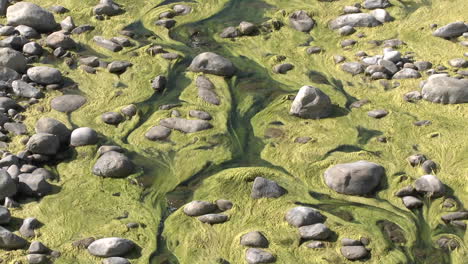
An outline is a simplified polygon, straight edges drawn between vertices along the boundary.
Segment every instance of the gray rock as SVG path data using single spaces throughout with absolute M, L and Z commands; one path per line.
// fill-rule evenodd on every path
M 369 9 L 385 8 L 391 6 L 391 5 L 388 0 L 365 0 L 364 4 L 363 5 L 364 8 Z
M 43 48 L 38 43 L 34 42 L 29 42 L 24 45 L 22 50 L 24 54 L 31 56 L 34 55 L 41 56 L 43 52 Z
M 58 31 L 51 34 L 47 36 L 46 41 L 46 45 L 51 48 L 55 49 L 60 48 L 67 50 L 71 49 L 75 49 L 77 45 L 75 41 L 68 35 L 63 33 L 63 32 Z
M 16 33 L 15 27 L 9 26 L 1 26 L 0 29 L 0 36 L 9 36 L 14 34 L 15 33 Z
M 468 103 L 468 80 L 461 80 L 443 75 L 436 74 L 429 77 L 426 83 L 423 85 L 422 92 L 423 99 L 436 103 L 449 104 Z
M 256 26 L 252 23 L 244 21 L 241 21 L 239 25 L 239 30 L 242 35 L 246 35 L 247 36 L 252 35 L 256 33 L 258 29 L 257 30 L 257 26 Z
M 22 50 L 22 48 L 29 40 L 23 36 L 19 35 L 19 36 L 14 35 L 16 36 L 10 36 L 2 40 L 0 40 L 0 46 L 3 47 L 8 47 L 12 48 L 16 50 Z
M 308 244 L 307 242 L 306 247 L 314 249 L 325 248 L 325 243 L 321 241 L 314 241 L 309 243 Z
M 341 65 L 341 69 L 346 72 L 350 73 L 353 75 L 355 75 L 363 73 L 365 70 L 364 66 L 361 63 L 357 62 L 346 62 Z
M 6 11 L 9 4 L 9 1 L 7 0 L 1 0 L 0 3 L 0 14 L 1 16 L 5 16 L 6 15 Z
M 15 134 L 16 135 L 22 135 L 27 134 L 27 129 L 25 125 L 21 123 L 11 122 L 6 122 L 4 125 L 4 129 L 11 133 Z
M 423 206 L 423 202 L 419 199 L 413 196 L 406 196 L 402 197 L 403 204 L 409 209 L 413 209 L 422 207 Z
M 248 264 L 253 264 L 268 263 L 272 263 L 276 261 L 276 257 L 272 254 L 264 250 L 256 248 L 248 248 L 246 252 L 245 258 Z
M 286 190 L 274 181 L 260 177 L 256 177 L 253 184 L 251 193 L 251 197 L 254 199 L 267 198 L 276 198 L 280 197 L 286 193 Z
M 293 69 L 294 67 L 295 66 L 289 63 L 283 63 L 281 64 L 275 65 L 273 68 L 273 72 L 276 73 L 280 74 L 284 74 Z
M 358 42 L 355 40 L 351 39 L 347 39 L 340 42 L 341 47 L 345 48 L 348 47 L 353 46 Z
M 13 49 L 9 48 L 0 48 L 0 66 L 7 67 L 17 72 L 23 73 L 26 69 L 27 62 L 26 59 L 23 54 Z
M 123 13 L 124 11 L 120 6 L 113 1 L 111 0 L 100 0 L 99 4 L 94 7 L 93 10 L 94 14 L 98 15 L 102 15 L 113 16 Z
M 52 134 L 44 133 L 37 133 L 30 137 L 29 141 L 28 141 L 26 146 L 28 150 L 35 154 L 54 155 L 57 153 L 60 146 L 60 142 L 58 137 Z
M 422 166 L 421 166 L 423 170 L 426 174 L 435 173 L 437 170 L 437 165 L 434 161 L 430 160 L 427 160 L 423 162 Z
M 0 207 L 0 223 L 1 225 L 9 223 L 11 219 L 11 214 L 8 208 L 1 206 Z
M 34 28 L 24 25 L 20 25 L 15 27 L 16 31 L 18 31 L 19 32 L 21 36 L 23 36 L 28 39 L 37 38 L 41 37 L 40 36 L 40 35 Z
M 51 11 L 57 14 L 63 14 L 69 12 L 69 10 L 68 9 L 64 7 L 59 5 L 54 5 L 56 6 L 52 6 L 48 9 Z
M 67 16 L 65 19 L 60 22 L 61 29 L 67 32 L 71 32 L 76 26 L 74 22 L 72 17 L 71 16 Z
M 65 143 L 69 141 L 71 132 L 70 131 L 63 123 L 55 119 L 51 118 L 45 118 L 45 117 L 40 119 L 36 122 L 35 129 L 36 133 L 45 133 L 52 134 L 58 137 L 59 141 L 63 143 Z
M 88 248 L 91 243 L 95 241 L 95 238 L 93 237 L 90 237 L 86 238 L 74 241 L 72 244 L 73 247 L 80 249 L 84 249 Z
M 376 187 L 380 184 L 380 182 L 385 175 L 385 169 L 381 166 L 375 163 L 366 161 L 357 161 L 357 162 L 338 164 L 326 170 L 324 174 L 325 182 L 329 187 L 339 193 L 351 195 L 361 195 L 368 194 L 374 191 Z
M 303 32 L 308 32 L 314 27 L 315 23 L 313 19 L 308 15 L 306 11 L 302 10 L 298 10 L 291 14 L 289 18 L 290 23 L 292 27 L 298 31 Z
M 370 14 L 364 13 L 358 13 L 356 14 L 348 14 L 340 16 L 335 19 L 331 21 L 329 25 L 331 29 L 338 29 L 343 27 L 344 26 L 348 25 L 352 27 L 374 27 L 382 24 L 376 18 Z
M 418 195 L 418 194 L 414 188 L 414 187 L 410 185 L 411 186 L 406 186 L 398 190 L 395 194 L 395 196 L 403 198 L 403 197 L 408 196 L 413 196 Z
M 8 230 L 0 226 L 0 247 L 1 249 L 10 250 L 21 249 L 25 247 L 27 245 L 27 241 L 20 237 L 14 234 Z
M 152 87 L 155 91 L 160 92 L 161 92 L 166 88 L 167 82 L 167 78 L 165 76 L 159 75 L 160 76 L 156 76 L 152 81 Z
M 426 157 L 422 154 L 415 154 L 408 157 L 407 160 L 410 164 L 413 167 L 421 165 L 425 160 L 426 162 Z
M 196 56 L 193 60 L 188 69 L 193 72 L 200 72 L 222 76 L 230 77 L 235 74 L 236 69 L 232 63 L 227 59 L 215 53 L 211 52 L 205 52 Z
M 207 112 L 199 110 L 190 110 L 189 112 L 189 116 L 192 117 L 197 118 L 203 120 L 210 120 L 212 119 L 211 115 Z
M 176 20 L 172 19 L 162 19 L 155 21 L 155 25 L 162 26 L 168 29 L 169 29 L 173 28 L 176 24 Z
M 422 94 L 418 91 L 411 91 L 413 92 L 409 92 L 405 94 L 404 93 L 403 99 L 408 102 L 414 102 L 422 99 Z
M 50 263 L 47 256 L 43 254 L 28 254 L 27 257 L 28 263 L 31 264 L 45 264 Z
M 346 14 L 361 13 L 361 11 L 359 7 L 353 6 L 347 6 L 343 7 L 343 13 Z
M 302 206 L 298 206 L 291 209 L 286 213 L 285 219 L 289 224 L 293 226 L 298 227 L 316 224 L 317 223 L 323 223 L 325 220 L 325 218 L 319 211 L 312 208 Z
M 64 95 L 56 97 L 55 98 L 51 100 L 51 107 L 55 110 L 60 112 L 69 113 L 70 113 L 77 110 L 78 109 L 86 103 L 86 98 L 80 95 L 79 95 L 67 94 L 69 95 Z
M 100 63 L 99 60 L 99 58 L 95 56 L 90 56 L 88 57 L 83 57 L 79 59 L 80 64 L 85 65 L 92 67 L 98 67 Z
M 40 223 L 36 218 L 34 218 L 30 217 L 23 220 L 23 223 L 19 230 L 20 234 L 24 237 L 30 238 L 35 236 L 35 234 L 34 230 L 39 227 Z
M 98 141 L 98 135 L 96 131 L 91 128 L 87 127 L 81 127 L 72 131 L 70 138 L 70 145 L 75 147 L 79 146 L 92 145 L 96 144 Z
M 93 39 L 94 43 L 99 46 L 103 48 L 107 49 L 113 52 L 117 52 L 122 50 L 123 48 L 121 45 L 116 43 L 101 36 L 94 36 Z
M 354 27 L 347 25 L 344 26 L 338 29 L 339 34 L 343 36 L 347 36 L 352 34 L 356 32 L 356 29 L 355 31 Z
M 94 26 L 87 24 L 85 25 L 78 26 L 70 32 L 73 34 L 82 34 L 86 32 L 94 30 L 95 28 Z
M 101 115 L 101 119 L 104 123 L 113 125 L 117 125 L 125 120 L 124 119 L 124 118 L 120 113 L 116 112 L 107 112 Z
M 403 79 L 420 78 L 421 76 L 421 74 L 417 71 L 413 69 L 409 68 L 403 68 L 403 69 L 399 71 L 393 75 L 393 79 Z
M 197 217 L 198 220 L 204 223 L 213 224 L 218 224 L 226 222 L 228 220 L 228 216 L 227 215 L 219 214 L 208 214 L 204 215 Z
M 445 187 L 444 185 L 436 176 L 432 175 L 424 175 L 415 181 L 415 188 L 418 192 L 423 193 L 429 196 L 429 197 L 436 198 L 443 196 L 445 192 Z
M 128 38 L 124 37 L 112 37 L 110 40 L 113 42 L 118 44 L 122 46 L 123 47 L 129 47 L 134 45 L 132 43 Z
M 369 251 L 363 246 L 345 246 L 341 248 L 341 252 L 343 256 L 349 260 L 358 260 L 366 258 L 369 256 Z
M 424 71 L 432 68 L 432 63 L 428 61 L 418 61 L 414 62 L 414 64 L 419 71 Z
M 98 159 L 93 167 L 93 174 L 104 177 L 118 178 L 122 178 L 126 177 L 132 173 L 134 169 L 134 164 L 130 160 L 130 159 L 123 154 L 118 152 L 110 151 L 105 153 Z
M 12 87 L 14 94 L 21 97 L 30 98 L 40 98 L 44 96 L 42 92 L 38 89 L 31 85 L 21 80 L 16 80 L 12 82 Z
M 25 25 L 33 28 L 41 32 L 49 32 L 53 30 L 57 27 L 57 24 L 54 17 L 52 13 L 35 4 L 27 2 L 19 2 L 7 8 L 7 23 L 14 26 L 21 25 Z
M 233 26 L 222 29 L 224 30 L 220 33 L 220 37 L 223 38 L 234 38 L 240 36 L 241 33 L 240 32 L 236 27 L 231 27 Z
M 156 125 L 158 126 L 154 126 L 151 128 L 145 133 L 145 137 L 150 140 L 154 141 L 159 140 L 164 140 L 168 138 L 171 132 L 171 129 L 168 128 L 160 125 Z
M 167 118 L 160 120 L 159 124 L 168 128 L 175 129 L 185 133 L 191 133 L 198 132 L 204 130 L 213 128 L 213 127 L 208 121 L 204 120 L 191 120 L 175 117 L 173 118 Z
M 96 240 L 88 246 L 88 251 L 91 255 L 101 257 L 115 257 L 122 256 L 128 253 L 136 246 L 135 243 L 130 240 L 122 238 L 114 237 L 104 238 Z
M 46 254 L 50 252 L 50 249 L 45 246 L 44 244 L 38 241 L 33 241 L 30 245 L 28 251 L 29 254 Z
M 207 77 L 203 76 L 198 76 L 196 80 L 196 85 L 198 89 L 198 96 L 204 101 L 214 105 L 218 105 L 220 104 L 220 100 L 216 92 L 215 91 L 215 87 L 214 85 Z
M 444 222 L 447 222 L 461 220 L 468 220 L 468 212 L 466 211 L 460 211 L 458 212 L 454 212 L 443 215 L 441 218 Z
M 123 114 L 129 117 L 132 117 L 136 115 L 138 110 L 136 105 L 132 104 L 131 104 L 129 105 L 128 105 L 122 108 L 121 111 Z
M 334 54 L 333 59 L 336 65 L 337 64 L 338 64 L 345 61 L 346 59 L 346 58 L 340 55 L 335 55 Z
M 102 264 L 131 264 L 127 259 L 120 257 L 109 257 L 111 258 L 107 258 L 102 261 Z
M 392 50 L 390 51 L 385 51 L 384 54 L 383 59 L 386 60 L 390 61 L 394 63 L 396 63 L 401 60 L 401 53 L 398 51 Z
M 453 67 L 460 68 L 464 68 L 468 67 L 468 60 L 466 60 L 462 58 L 457 58 L 449 60 L 449 65 Z
M 241 236 L 240 242 L 240 246 L 241 245 L 249 247 L 262 248 L 267 248 L 269 244 L 269 242 L 267 239 L 261 232 L 257 231 L 252 231 Z
M 203 201 L 196 200 L 189 203 L 184 206 L 183 211 L 186 215 L 191 216 L 199 216 L 208 214 L 212 213 L 217 210 L 217 206 L 211 202 Z
M 45 85 L 52 84 L 57 84 L 62 82 L 62 75 L 60 71 L 54 68 L 49 67 L 45 66 L 35 66 L 37 67 L 32 67 L 27 70 L 27 74 L 30 79 L 35 82 L 41 84 Z
M 368 116 L 371 117 L 378 119 L 382 118 L 388 115 L 388 111 L 387 111 L 383 109 L 378 109 L 376 110 L 372 110 L 367 113 Z
M 290 110 L 290 114 L 301 118 L 312 119 L 318 119 L 327 117 L 331 114 L 332 110 L 332 106 L 330 98 L 323 92 L 318 88 L 310 86 L 301 87 L 292 104 Z
M 433 32 L 433 36 L 444 38 L 449 38 L 458 37 L 462 35 L 463 33 L 468 32 L 468 27 L 463 21 L 460 21 L 451 23 L 439 28 L 435 31 Z
M 13 82 L 11 81 L 17 80 L 21 78 L 20 74 L 19 74 L 15 71 L 14 70 L 7 67 L 0 66 L 0 81 L 9 82 Z
M 25 195 L 36 197 L 41 197 L 46 195 L 50 193 L 52 189 L 52 185 L 47 182 L 43 175 L 39 174 L 23 173 L 18 176 L 19 182 L 19 192 Z
M 223 199 L 216 200 L 216 206 L 217 206 L 219 210 L 224 211 L 222 212 L 229 210 L 233 207 L 233 203 L 231 201 Z
M 390 74 L 393 75 L 398 72 L 399 69 L 398 68 L 393 62 L 387 60 L 383 60 L 383 59 L 378 61 L 378 65 L 385 67 L 386 71 Z
M 108 71 L 111 73 L 121 74 L 125 72 L 129 66 L 130 67 L 134 65 L 133 64 L 127 61 L 114 61 L 110 63 L 109 63 L 107 67 Z
M 311 239 L 316 240 L 325 240 L 331 235 L 331 231 L 327 226 L 322 223 L 318 223 L 316 224 L 304 226 L 299 227 L 299 232 L 302 239 L 307 239 L 307 240 Z
M 179 15 L 185 15 L 190 13 L 192 9 L 190 6 L 179 4 L 173 6 L 173 10 Z

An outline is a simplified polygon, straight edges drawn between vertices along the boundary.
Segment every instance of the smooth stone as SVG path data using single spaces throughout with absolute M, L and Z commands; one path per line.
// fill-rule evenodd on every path
M 187 5 L 178 4 L 173 6 L 173 10 L 179 15 L 186 15 L 190 13 L 192 9 L 191 7 Z
M 285 194 L 286 190 L 274 181 L 261 177 L 256 177 L 253 184 L 251 193 L 251 197 L 254 199 L 267 198 L 278 198 Z
M 19 230 L 20 233 L 23 237 L 30 238 L 35 236 L 35 234 L 34 230 L 39 227 L 40 223 L 36 218 L 30 217 L 23 220 L 23 224 L 21 226 Z
M 158 126 L 154 126 L 148 130 L 145 134 L 145 137 L 150 140 L 154 141 L 159 140 L 163 140 L 168 138 L 171 132 L 171 129 L 160 125 L 156 125 Z
M 318 88 L 310 86 L 301 87 L 292 104 L 290 110 L 290 114 L 301 118 L 310 119 L 318 119 L 327 117 L 331 114 L 332 110 L 332 106 L 330 98 L 323 92 Z
M 434 161 L 430 160 L 427 160 L 423 162 L 421 168 L 422 166 L 423 171 L 427 174 L 435 173 L 437 170 L 437 165 Z
M 55 29 L 57 25 L 53 14 L 41 7 L 35 4 L 27 2 L 19 2 L 15 4 L 8 7 L 6 12 L 7 22 L 10 25 L 25 25 L 33 28 L 41 32 L 49 32 Z
M 196 56 L 192 61 L 188 69 L 193 72 L 200 72 L 222 76 L 230 77 L 234 75 L 236 71 L 236 69 L 232 62 L 225 58 L 215 53 L 211 52 L 205 52 Z
M 68 35 L 63 33 L 63 32 L 58 31 L 51 34 L 46 38 L 46 43 L 48 47 L 55 49 L 59 48 L 63 48 L 65 50 L 74 49 L 77 47 L 77 43 Z
M 34 56 L 34 55 L 38 56 L 42 55 L 43 51 L 44 51 L 42 47 L 38 43 L 34 42 L 28 42 L 23 46 L 22 50 L 25 55 Z
M 0 66 L 7 67 L 17 72 L 21 73 L 25 72 L 27 64 L 27 61 L 23 54 L 13 49 L 7 47 L 5 48 L 0 48 Z
M 268 263 L 272 263 L 276 261 L 276 257 L 272 254 L 264 250 L 256 248 L 248 248 L 246 252 L 245 258 L 248 264 L 253 264 Z
M 4 125 L 4 129 L 11 133 L 15 134 L 16 135 L 23 135 L 27 134 L 27 129 L 25 125 L 21 123 L 11 122 L 6 122 Z
M 102 264 L 131 264 L 128 259 L 120 257 L 109 257 L 111 258 L 107 258 L 102 261 Z
M 313 19 L 308 15 L 306 11 L 302 10 L 298 10 L 291 14 L 289 18 L 290 23 L 292 28 L 293 28 L 298 31 L 303 32 L 308 32 L 314 27 L 315 23 Z
M 252 231 L 241 236 L 240 242 L 240 246 L 241 245 L 249 247 L 262 248 L 267 248 L 269 244 L 268 240 L 267 239 L 261 232 L 257 231 Z
M 228 216 L 227 215 L 219 214 L 208 214 L 204 215 L 197 217 L 198 220 L 204 223 L 213 224 L 218 224 L 226 222 L 228 220 Z
M 44 133 L 37 133 L 30 137 L 29 141 L 28 141 L 26 146 L 29 151 L 36 154 L 53 155 L 57 154 L 58 150 L 60 146 L 60 142 L 58 137 L 52 134 Z
M 455 221 L 460 220 L 468 220 L 468 212 L 466 211 L 462 211 L 460 212 L 454 212 L 443 215 L 442 215 L 441 219 L 445 222 Z
M 355 14 L 348 14 L 340 16 L 335 19 L 331 21 L 329 25 L 331 29 L 338 29 L 343 27 L 344 26 L 348 25 L 352 27 L 374 27 L 382 24 L 375 17 L 370 14 L 364 13 L 357 13 Z
M 21 249 L 27 246 L 27 241 L 11 232 L 8 230 L 0 226 L 0 249 L 11 250 Z
M 35 125 L 35 129 L 36 133 L 45 133 L 52 134 L 58 137 L 60 142 L 65 143 L 63 142 L 68 142 L 70 138 L 71 132 L 63 123 L 55 119 L 51 118 L 43 117 L 37 121 Z
M 125 120 L 124 119 L 124 118 L 120 113 L 116 112 L 107 112 L 101 115 L 101 119 L 104 123 L 112 125 L 117 125 Z
M 48 183 L 43 175 L 39 174 L 23 173 L 18 176 L 19 182 L 19 192 L 28 196 L 37 197 L 42 197 L 48 194 L 52 191 L 52 185 Z
M 60 71 L 54 68 L 49 67 L 45 66 L 35 66 L 37 67 L 32 67 L 27 70 L 27 76 L 34 82 L 45 85 L 61 83 L 62 81 L 62 75 Z
M 240 31 L 235 27 L 231 27 L 233 26 L 223 29 L 223 31 L 218 35 L 222 38 L 233 38 L 237 37 L 241 35 Z
M 125 72 L 125 71 L 130 67 L 134 65 L 130 62 L 126 61 L 114 61 L 110 63 L 109 63 L 107 67 L 108 71 L 111 73 L 121 74 Z
M 386 10 L 382 9 L 376 9 L 372 11 L 369 13 L 377 19 L 375 20 L 377 20 L 382 23 L 389 22 L 393 20 L 393 18 Z
M 417 78 L 421 78 L 421 74 L 416 70 L 409 68 L 403 68 L 403 69 L 395 73 L 392 78 L 395 79 L 408 79 Z
M 81 128 L 74 129 L 71 134 L 70 139 L 70 145 L 75 147 L 80 146 L 91 145 L 95 145 L 98 141 L 98 135 L 96 131 L 91 128 L 87 127 L 79 127 Z
M 320 241 L 312 241 L 314 242 L 307 243 L 306 246 L 308 248 L 316 249 L 325 248 L 326 246 L 324 242 Z
M 233 203 L 231 201 L 223 199 L 218 199 L 220 200 L 216 200 L 216 202 L 215 202 L 219 210 L 224 211 L 222 212 L 229 210 L 233 207 Z
M 16 80 L 12 82 L 12 88 L 15 95 L 26 98 L 35 98 L 37 99 L 43 97 L 44 95 L 40 90 L 29 84 L 21 80 Z
M 160 120 L 159 124 L 168 128 L 175 129 L 185 133 L 193 133 L 198 132 L 204 130 L 213 128 L 213 127 L 208 121 L 204 120 L 190 120 L 177 117 L 172 117 L 174 118 L 167 118 Z
M 341 252 L 343 256 L 349 260 L 358 260 L 366 258 L 369 256 L 369 251 L 363 246 L 346 246 L 341 248 Z
M 341 69 L 346 72 L 351 73 L 349 74 L 355 75 L 363 73 L 365 70 L 364 65 L 358 62 L 346 62 L 341 65 Z
M 430 101 L 435 103 L 448 104 L 468 103 L 468 80 L 461 80 L 443 75 L 436 74 L 429 77 L 427 81 L 422 88 L 422 95 L 424 100 Z
M 196 200 L 189 203 L 184 206 L 183 211 L 186 215 L 191 216 L 199 216 L 212 213 L 216 211 L 217 207 L 216 205 L 210 202 L 204 201 L 200 201 Z
M 42 254 L 28 254 L 27 257 L 28 263 L 31 264 L 45 264 L 49 263 L 48 257 L 46 255 Z
M 366 9 L 373 9 L 382 8 L 386 8 L 392 5 L 390 3 L 388 0 L 365 0 L 363 6 Z
M 206 102 L 214 105 L 218 105 L 220 104 L 220 100 L 215 90 L 215 87 L 213 83 L 205 76 L 198 76 L 196 80 L 196 86 L 198 89 L 198 97 L 199 97 Z
M 104 177 L 117 178 L 123 178 L 128 176 L 133 173 L 134 165 L 130 159 L 123 154 L 118 152 L 110 151 L 105 153 L 98 159 L 93 167 L 93 174 Z
M 210 114 L 204 111 L 198 110 L 190 110 L 189 112 L 189 116 L 192 117 L 197 118 L 203 120 L 211 120 L 212 118 Z
M 449 38 L 458 37 L 462 35 L 463 33 L 468 32 L 468 25 L 466 25 L 463 21 L 460 21 L 451 23 L 439 28 L 435 31 L 433 32 L 433 36 L 444 38 Z
M 7 224 L 10 222 L 11 218 L 11 214 L 9 209 L 5 207 L 1 206 L 0 207 L 0 225 Z
M 84 96 L 79 95 L 67 94 L 69 95 L 64 95 L 56 97 L 51 101 L 51 107 L 55 110 L 60 112 L 69 113 L 75 111 L 85 104 L 87 100 Z
M 129 252 L 136 246 L 135 243 L 130 240 L 122 238 L 114 237 L 104 238 L 96 240 L 90 244 L 87 249 L 89 253 L 94 256 L 101 257 L 117 257 L 125 255 Z
M 290 225 L 298 227 L 316 224 L 317 223 L 322 223 L 325 221 L 325 217 L 317 210 L 307 207 L 299 206 L 289 210 L 286 214 L 285 219 Z
M 402 197 L 403 204 L 409 209 L 413 209 L 422 207 L 423 206 L 423 202 L 419 199 L 413 196 L 406 196 Z
M 382 118 L 388 115 L 388 111 L 382 109 L 378 109 L 376 110 L 372 110 L 367 113 L 368 116 L 371 117 L 378 119 Z
M 160 76 L 156 76 L 152 81 L 152 87 L 155 91 L 160 92 L 161 92 L 166 88 L 167 82 L 167 78 L 165 76 L 159 75 Z
M 273 72 L 275 73 L 282 74 L 286 74 L 286 73 L 294 68 L 294 65 L 293 65 L 289 63 L 284 63 L 276 65 L 273 68 Z
M 445 187 L 444 185 L 436 176 L 432 175 L 425 175 L 418 178 L 415 182 L 415 188 L 418 192 L 423 193 L 427 195 L 432 198 L 437 198 L 443 196 L 445 192 Z
M 102 15 L 113 16 L 118 15 L 124 12 L 124 11 L 118 4 L 111 0 L 100 0 L 99 4 L 94 7 L 92 12 L 96 15 Z
M 30 245 L 28 249 L 28 253 L 31 254 L 46 254 L 50 252 L 50 249 L 45 246 L 44 244 L 39 241 L 33 241 Z
M 113 52 L 117 52 L 123 49 L 123 47 L 119 44 L 116 43 L 101 36 L 94 36 L 93 39 L 94 43 L 99 46 Z

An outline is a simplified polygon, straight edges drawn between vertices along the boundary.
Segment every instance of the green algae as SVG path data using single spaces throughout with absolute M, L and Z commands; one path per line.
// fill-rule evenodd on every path
M 133 240 L 142 248 L 129 256 L 132 263 L 216 263 L 221 257 L 232 263 L 243 263 L 244 248 L 239 245 L 240 235 L 257 229 L 265 233 L 271 244 L 269 250 L 278 256 L 278 263 L 347 263 L 339 252 L 339 237 L 370 237 L 372 257 L 367 263 L 464 263 L 466 235 L 462 232 L 445 228 L 440 218 L 443 200 L 426 201 L 422 212 L 408 211 L 392 193 L 411 183 L 423 172 L 408 165 L 404 158 L 418 150 L 437 162 L 441 169 L 436 175 L 452 189 L 451 195 L 463 204 L 467 199 L 468 187 L 464 178 L 468 165 L 465 159 L 468 149 L 465 143 L 464 121 L 468 112 L 465 105 L 440 105 L 423 102 L 412 104 L 402 102 L 402 94 L 418 89 L 419 80 L 401 80 L 398 88 L 386 90 L 377 83 L 344 74 L 333 62 L 332 55 L 341 54 L 352 60 L 357 51 L 364 50 L 370 54 L 381 53 L 382 48 L 366 43 L 371 39 L 400 38 L 407 43 L 400 51 L 415 51 L 417 58 L 445 65 L 447 60 L 462 55 L 463 46 L 430 36 L 429 23 L 443 24 L 464 19 L 463 1 L 391 1 L 395 6 L 387 9 L 397 20 L 379 27 L 358 30 L 367 34 L 352 50 L 342 50 L 338 44 L 344 38 L 327 28 L 327 22 L 341 13 L 342 7 L 356 1 L 318 2 L 264 0 L 216 0 L 189 2 L 194 10 L 189 15 L 176 17 L 177 25 L 172 31 L 152 25 L 157 16 L 169 6 L 158 6 L 162 1 L 119 1 L 127 12 L 101 22 L 89 17 L 95 1 L 37 1 L 32 1 L 44 6 L 59 4 L 67 7 L 77 24 L 91 23 L 97 27 L 93 32 L 73 37 L 84 47 L 83 54 L 100 56 L 108 60 L 129 60 L 134 65 L 119 77 L 100 69 L 96 75 L 86 74 L 78 69 L 70 70 L 62 61 L 53 62 L 71 79 L 78 83 L 80 92 L 86 95 L 89 103 L 69 116 L 52 110 L 48 102 L 60 92 L 50 92 L 39 105 L 45 108 L 44 113 L 35 106 L 28 109 L 26 123 L 30 129 L 41 116 L 55 117 L 71 127 L 90 126 L 101 134 L 100 144 L 116 144 L 126 148 L 140 169 L 128 179 L 103 179 L 90 174 L 96 157 L 96 147 L 80 147 L 56 168 L 61 180 L 54 183 L 57 192 L 36 202 L 32 201 L 12 213 L 16 218 L 36 217 L 45 225 L 38 230 L 38 240 L 63 254 L 55 263 L 97 263 L 98 259 L 70 246 L 73 241 L 87 237 L 122 236 Z M 386 169 L 387 178 L 374 198 L 345 196 L 329 191 L 322 179 L 323 172 L 331 164 L 365 159 L 382 164 Z M 187 60 L 204 50 L 213 50 L 231 59 L 239 69 L 237 77 L 230 79 L 210 76 L 223 102 L 220 106 L 209 105 L 197 98 L 194 83 L 197 74 L 186 72 Z M 320 209 L 327 217 L 327 224 L 336 234 L 325 250 L 310 250 L 299 242 L 297 230 L 283 220 L 284 212 L 298 204 L 304 204 Z M 171 103 L 182 103 L 178 109 L 184 118 L 192 108 L 212 113 L 214 129 L 187 135 L 174 131 L 168 142 L 152 142 L 144 139 L 144 133 L 161 119 L 170 116 L 170 110 L 159 110 L 159 106 Z M 217 33 L 227 26 L 234 26 L 243 20 L 260 23 L 274 19 L 288 24 L 288 13 L 301 8 L 311 13 L 319 25 L 309 34 L 303 34 L 285 26 L 278 31 L 232 40 L 219 38 Z M 335 105 L 333 117 L 320 120 L 301 120 L 287 114 L 291 101 L 286 99 L 305 84 L 317 86 L 328 94 Z M 191 199 L 214 200 L 223 198 L 233 200 L 235 207 L 227 213 L 231 220 L 221 225 L 209 226 L 184 215 L 179 209 L 171 215 L 167 208 L 175 199 L 174 209 Z M 93 35 L 114 36 L 125 27 L 153 36 L 135 41 L 137 46 L 114 54 L 95 46 L 91 40 Z M 251 182 L 258 175 L 278 181 L 289 193 L 278 199 L 250 199 Z M 116 127 L 103 124 L 99 114 L 119 110 L 131 102 L 138 106 L 139 114 Z M 144 52 L 151 42 L 185 57 L 171 62 Z M 442 234 L 457 238 L 461 247 L 449 253 L 436 250 L 434 242 Z M 403 230 L 405 241 L 393 242 L 380 224 L 382 220 L 390 221 Z M 283 55 L 296 67 L 285 75 L 273 74 L 271 70 L 279 55 Z M 166 92 L 154 94 L 148 81 L 160 73 L 170 77 Z M 383 107 L 391 113 L 380 121 L 367 117 L 366 111 Z M 300 44 L 310 41 L 326 50 L 320 54 L 308 55 Z M 200 30 L 206 45 L 191 47 L 190 34 L 194 30 Z M 0 252 L 7 263 L 25 259 L 24 252 Z M 373 102 L 360 109 L 349 110 L 349 103 L 366 98 Z M 413 127 L 412 122 L 428 118 L 433 124 L 427 127 Z M 274 127 L 282 131 L 279 136 L 265 138 L 265 131 Z M 294 143 L 294 138 L 308 135 L 315 140 L 305 144 Z M 9 148 L 13 151 L 21 151 L 20 137 L 15 137 Z M 144 226 L 129 230 L 124 225 L 129 222 L 139 222 Z M 387 136 L 388 144 L 377 142 L 376 136 Z M 126 212 L 130 215 L 126 219 L 116 220 Z M 283 125 L 277 127 L 271 124 L 280 121 Z M 63 19 L 66 15 L 56 15 L 57 20 Z M 440 10 L 451 10 L 450 16 Z M 437 131 L 440 137 L 429 137 Z M 462 209 L 458 204 L 453 210 Z

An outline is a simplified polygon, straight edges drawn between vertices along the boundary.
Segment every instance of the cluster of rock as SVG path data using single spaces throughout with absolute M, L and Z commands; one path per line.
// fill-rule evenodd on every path
M 155 21 L 155 25 L 162 26 L 168 29 L 173 28 L 176 24 L 176 20 L 172 19 L 176 16 L 181 16 L 186 15 L 190 13 L 192 9 L 191 7 L 187 5 L 178 4 L 173 6 L 172 10 L 163 12 L 159 15 L 159 19 Z
M 123 122 L 124 122 L 126 118 L 131 118 L 136 115 L 138 110 L 136 106 L 137 105 L 131 104 L 126 106 L 125 106 L 119 111 L 121 112 L 106 112 L 101 115 L 101 120 L 105 123 L 111 125 L 118 125 Z
M 240 241 L 240 245 L 244 246 L 249 247 L 245 253 L 245 260 L 250 264 L 271 263 L 276 261 L 276 257 L 269 252 L 262 248 L 268 248 L 269 242 L 267 238 L 259 231 L 251 231 L 241 236 Z
M 187 216 L 196 217 L 199 221 L 213 225 L 214 224 L 219 224 L 228 221 L 229 217 L 227 215 L 220 213 L 231 209 L 233 206 L 232 202 L 228 200 L 221 199 L 213 203 L 206 201 L 202 201 L 196 200 L 189 203 L 184 206 L 183 211 Z

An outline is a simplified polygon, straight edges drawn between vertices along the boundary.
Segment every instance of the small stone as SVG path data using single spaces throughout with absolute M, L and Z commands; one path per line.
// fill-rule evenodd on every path
M 374 110 L 370 111 L 367 113 L 369 117 L 372 117 L 378 119 L 382 118 L 388 115 L 388 111 L 381 109 L 377 109 L 379 110 Z
M 247 249 L 245 258 L 248 264 L 253 264 L 268 263 L 272 263 L 276 261 L 276 257 L 270 253 L 264 250 L 256 248 L 251 248 Z
M 252 189 L 251 196 L 253 199 L 268 198 L 277 198 L 285 194 L 286 190 L 274 181 L 260 177 L 256 177 L 254 181 Z
M 267 239 L 261 232 L 257 231 L 253 231 L 243 235 L 240 240 L 240 244 L 244 246 L 250 247 L 261 248 L 267 248 L 269 244 L 268 240 Z
M 215 204 L 205 201 L 192 201 L 184 206 L 183 211 L 186 215 L 191 216 L 199 216 L 212 213 L 213 212 L 218 208 Z
M 419 208 L 423 206 L 423 202 L 419 199 L 413 196 L 406 196 L 402 198 L 403 203 L 408 209 L 412 209 Z
M 218 224 L 226 222 L 228 220 L 228 216 L 227 215 L 219 214 L 204 214 L 206 215 L 199 216 L 197 219 L 202 222 L 214 225 L 212 224 Z

